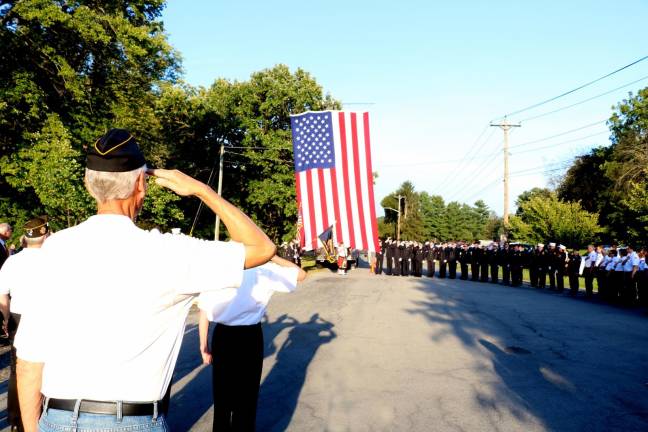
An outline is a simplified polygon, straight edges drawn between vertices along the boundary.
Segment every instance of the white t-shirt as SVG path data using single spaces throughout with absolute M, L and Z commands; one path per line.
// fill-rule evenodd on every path
M 291 292 L 296 289 L 299 269 L 295 267 L 282 267 L 272 262 L 265 265 L 244 271 L 243 280 L 239 289 L 227 289 L 201 293 L 198 299 L 198 307 L 204 311 L 210 321 L 232 326 L 251 325 L 259 323 L 262 319 L 270 299 L 275 292 Z
M 25 248 L 20 253 L 10 256 L 3 265 L 0 271 L 0 294 L 7 294 L 11 296 L 10 309 L 11 313 L 24 314 L 28 308 L 30 302 L 38 302 L 39 298 L 38 293 L 39 285 L 34 284 L 35 279 L 34 274 L 40 271 L 41 265 L 38 263 L 40 254 L 40 248 Z
M 96 215 L 77 226 L 54 234 L 43 244 L 41 260 L 45 264 L 40 274 L 40 304 L 22 319 L 15 341 L 18 357 L 28 361 L 44 363 L 41 393 L 50 398 L 135 401 L 140 402 L 161 400 L 170 381 L 182 340 L 185 321 L 194 296 L 198 292 L 240 286 L 244 270 L 245 248 L 240 243 L 204 241 L 185 236 L 156 233 L 138 229 L 128 217 L 115 215 Z

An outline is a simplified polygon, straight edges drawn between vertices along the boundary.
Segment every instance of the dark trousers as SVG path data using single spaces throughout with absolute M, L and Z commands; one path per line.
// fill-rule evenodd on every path
M 564 275 L 565 277 L 564 271 L 560 271 L 560 269 L 557 273 L 557 278 L 556 283 L 557 289 L 559 292 L 563 292 L 564 290 Z
M 451 279 L 455 279 L 456 277 L 457 264 L 456 260 L 453 260 L 448 262 L 449 270 L 449 278 Z
M 401 275 L 404 276 L 409 276 L 410 272 L 410 263 L 408 259 L 403 259 L 401 262 Z
M 465 280 L 469 279 L 468 278 L 468 264 L 463 262 L 461 263 L 460 264 L 461 274 L 460 279 Z
M 394 259 L 394 265 L 391 274 L 395 276 L 400 276 L 401 272 L 401 265 L 402 267 L 401 261 L 398 260 L 400 259 Z
M 637 271 L 637 282 L 638 298 L 640 306 L 648 306 L 648 270 Z
M 23 430 L 21 418 L 21 414 L 18 400 L 18 396 L 16 376 L 16 363 L 17 359 L 16 354 L 16 350 L 13 344 L 14 340 L 20 321 L 21 314 L 11 313 L 10 314 L 8 329 L 9 331 L 8 335 L 11 348 L 10 351 L 10 372 L 8 390 L 7 410 L 8 416 L 8 422 L 12 429 Z
M 569 276 L 569 281 L 570 293 L 572 296 L 576 296 L 579 290 L 579 275 L 576 271 L 576 273 L 570 273 Z
M 589 267 L 591 268 L 585 268 L 584 271 L 585 282 L 586 294 L 587 296 L 591 296 L 593 292 L 594 267 Z
M 442 262 L 440 262 L 439 269 L 439 278 L 445 278 L 446 276 L 447 263 L 444 261 Z
M 491 282 L 494 283 L 498 283 L 499 281 L 499 272 L 498 265 L 496 264 L 491 264 L 490 269 Z
M 428 277 L 434 277 L 435 273 L 435 261 L 433 260 L 427 260 L 427 273 Z
M 511 267 L 511 272 L 512 286 L 516 287 L 522 285 L 522 281 L 523 269 L 521 266 L 517 265 Z
M 547 269 L 547 273 L 549 280 L 549 286 L 550 290 L 555 290 L 556 286 L 556 270 L 552 268 Z
M 608 298 L 608 293 L 606 292 L 607 286 L 607 273 L 605 269 L 601 268 L 597 268 L 595 271 L 595 276 L 597 281 L 598 287 L 598 294 L 600 298 Z
M 393 259 L 391 256 L 387 256 L 387 260 L 386 258 L 387 264 L 387 269 L 386 274 L 391 275 L 392 273 L 393 263 Z
M 487 282 L 488 280 L 488 265 L 487 263 L 483 263 L 481 264 L 480 275 L 480 281 L 483 282 Z
M 636 280 L 633 276 L 631 271 L 624 271 L 623 274 L 622 299 L 624 304 L 630 306 L 635 304 L 637 296 L 636 284 Z
M 541 268 L 539 269 L 538 270 L 538 288 L 543 289 L 546 287 L 546 277 L 547 273 L 545 268 Z
M 506 264 L 502 266 L 502 272 L 503 284 L 506 285 L 510 285 L 511 281 L 510 280 L 510 269 L 509 265 L 506 265 Z
M 257 404 L 263 361 L 263 336 L 261 324 L 245 326 L 229 326 L 221 324 L 217 324 L 212 337 L 213 375 L 214 420 L 213 425 L 213 431 L 254 431 L 255 427 Z
M 383 270 L 383 255 L 381 254 L 377 254 L 376 257 L 375 274 L 381 274 Z
M 606 284 L 607 290 L 607 297 L 608 301 L 613 302 L 618 301 L 620 292 L 620 288 L 623 282 L 623 272 L 618 272 L 613 270 L 608 272 Z
M 471 263 L 471 280 L 474 281 L 478 281 L 479 279 L 479 264 L 475 262 Z
M 531 265 L 529 269 L 530 284 L 533 288 L 538 286 L 538 272 L 537 268 L 533 265 Z

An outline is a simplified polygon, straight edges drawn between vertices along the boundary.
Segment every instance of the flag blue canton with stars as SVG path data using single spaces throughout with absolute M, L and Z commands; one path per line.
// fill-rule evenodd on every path
M 302 115 L 291 118 L 295 171 L 298 172 L 315 168 L 320 168 L 325 169 L 335 167 L 335 160 L 334 143 L 332 125 L 332 115 L 329 111 L 320 113 L 306 113 Z

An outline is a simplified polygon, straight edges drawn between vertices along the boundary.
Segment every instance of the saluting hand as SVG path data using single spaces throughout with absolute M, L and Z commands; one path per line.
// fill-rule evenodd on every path
M 190 196 L 198 194 L 205 186 L 205 184 L 185 174 L 178 170 L 156 169 L 147 169 L 147 174 L 156 177 L 155 182 L 161 186 L 169 189 L 181 196 Z

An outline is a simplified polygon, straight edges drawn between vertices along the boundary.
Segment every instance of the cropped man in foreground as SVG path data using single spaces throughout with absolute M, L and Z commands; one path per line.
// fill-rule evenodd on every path
M 180 172 L 160 169 L 147 171 L 145 160 L 135 140 L 126 130 L 113 129 L 88 147 L 85 186 L 97 202 L 97 214 L 79 225 L 59 232 L 49 238 L 41 250 L 43 262 L 48 263 L 39 273 L 43 290 L 42 307 L 23 317 L 15 342 L 18 358 L 18 389 L 23 421 L 26 431 L 45 431 L 83 429 L 168 431 L 161 401 L 169 384 L 182 340 L 185 321 L 194 296 L 202 291 L 238 287 L 242 281 L 244 269 L 264 264 L 275 254 L 275 246 L 250 219 L 204 184 Z M 147 173 L 156 177 L 156 183 L 182 196 L 196 196 L 219 216 L 229 231 L 232 242 L 204 241 L 188 237 L 144 231 L 135 226 L 134 222 L 145 200 Z

